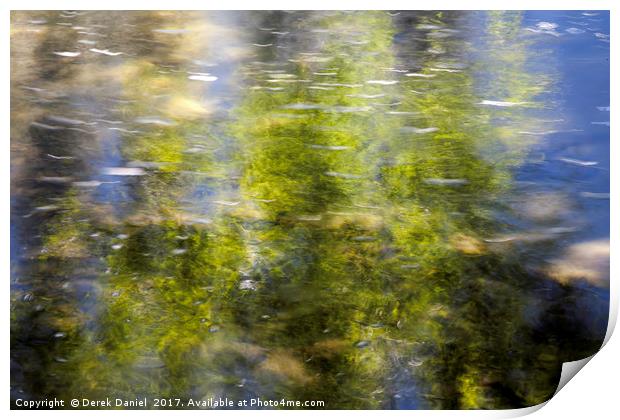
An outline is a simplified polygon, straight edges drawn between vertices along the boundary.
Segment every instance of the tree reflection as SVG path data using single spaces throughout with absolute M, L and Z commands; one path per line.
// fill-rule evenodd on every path
M 533 289 L 546 282 L 488 239 L 505 230 L 506 222 L 497 222 L 498 200 L 511 189 L 511 170 L 522 163 L 531 145 L 518 131 L 540 127 L 538 95 L 552 87 L 552 71 L 528 68 L 532 53 L 520 32 L 520 13 L 419 12 L 392 16 L 384 12 L 239 13 L 240 24 L 254 24 L 240 34 L 223 26 L 217 17 L 194 13 L 138 12 L 87 15 L 75 21 L 106 33 L 108 51 L 124 52 L 123 60 L 86 59 L 70 71 L 50 60 L 37 78 L 15 69 L 14 84 L 43 80 L 80 98 L 91 85 L 97 94 L 90 106 L 57 95 L 63 115 L 82 115 L 83 121 L 60 119 L 44 106 L 30 116 L 22 102 L 13 111 L 17 136 L 31 139 L 23 154 L 32 157 L 31 173 L 19 177 L 20 203 L 13 208 L 20 215 L 26 234 L 41 236 L 29 246 L 41 252 L 22 259 L 12 298 L 12 354 L 15 365 L 14 392 L 71 398 L 78 394 L 88 398 L 252 398 L 326 401 L 326 408 L 510 408 L 538 404 L 553 395 L 561 362 L 592 349 L 598 342 L 584 334 L 573 352 L 561 349 L 567 322 L 559 315 L 551 335 L 532 325 L 525 312 L 546 303 Z M 234 81 L 214 94 L 202 83 L 218 79 L 205 71 L 205 50 L 217 50 L 211 40 L 243 39 L 245 47 L 227 45 L 223 53 L 237 70 Z M 37 40 L 35 51 L 66 50 L 75 44 L 75 33 L 52 31 Z M 20 111 L 34 119 L 27 133 L 19 122 Z M 554 285 L 553 294 L 571 296 L 572 288 Z M 27 185 L 44 171 L 43 184 Z M 234 102 L 230 115 L 221 106 Z

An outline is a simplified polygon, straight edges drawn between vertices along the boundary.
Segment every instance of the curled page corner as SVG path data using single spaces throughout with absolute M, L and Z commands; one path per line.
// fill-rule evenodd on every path
M 555 392 L 553 396 L 555 396 L 585 365 L 594 357 L 596 353 L 590 356 L 579 360 L 568 362 L 563 363 L 561 372 L 561 376 L 557 387 Z
M 516 409 L 508 410 L 502 413 L 498 418 L 515 418 L 529 415 L 541 409 L 556 395 L 595 355 L 596 353 L 588 357 L 579 360 L 562 363 L 561 375 L 556 390 L 551 398 L 539 404 L 533 406 Z
M 616 323 L 618 316 L 618 299 L 617 297 L 614 299 L 610 299 L 610 305 L 608 321 L 607 330 L 603 342 L 599 351 L 607 344 L 613 333 L 615 329 Z M 617 295 L 617 291 L 615 291 L 616 297 Z
M 553 397 L 592 359 L 606 344 L 607 344 L 612 335 L 616 325 L 618 309 L 618 302 L 611 298 L 607 330 L 603 342 L 599 350 L 590 356 L 579 360 L 563 363 L 559 382 Z
M 616 325 L 618 308 L 617 301 L 612 299 L 610 302 L 610 308 L 607 329 L 603 342 L 599 350 L 590 356 L 582 359 L 563 363 L 562 366 L 561 375 L 556 390 L 551 398 L 555 397 L 562 388 L 601 350 L 605 347 L 612 335 Z M 538 405 L 518 410 L 519 411 L 518 416 L 529 414 L 538 410 L 548 403 L 551 399 Z

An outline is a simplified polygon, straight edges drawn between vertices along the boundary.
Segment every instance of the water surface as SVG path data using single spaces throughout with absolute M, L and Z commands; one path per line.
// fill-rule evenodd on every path
M 609 14 L 605 12 L 370 12 L 13 12 L 11 19 L 11 398 L 198 398 L 323 400 L 326 408 L 385 409 L 517 408 L 542 403 L 554 394 L 563 362 L 589 356 L 601 345 L 607 323 L 609 288 Z

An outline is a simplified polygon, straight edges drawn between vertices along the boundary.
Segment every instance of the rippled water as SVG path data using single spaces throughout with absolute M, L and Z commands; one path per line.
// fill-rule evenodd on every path
M 11 398 L 199 398 L 325 400 L 327 408 L 515 408 L 541 403 L 554 393 L 562 362 L 589 356 L 601 345 L 607 324 L 609 267 L 609 14 L 605 12 L 51 12 L 13 12 L 11 22 L 11 261 Z

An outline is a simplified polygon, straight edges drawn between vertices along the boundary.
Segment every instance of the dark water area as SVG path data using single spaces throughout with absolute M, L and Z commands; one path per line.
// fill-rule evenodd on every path
M 11 14 L 11 399 L 136 398 L 320 400 L 330 409 L 497 409 L 526 407 L 546 401 L 556 390 L 562 363 L 590 356 L 601 346 L 606 330 L 609 305 L 609 13 L 600 11 L 506 12 L 413 11 L 315 12 L 118 12 L 32 11 Z

